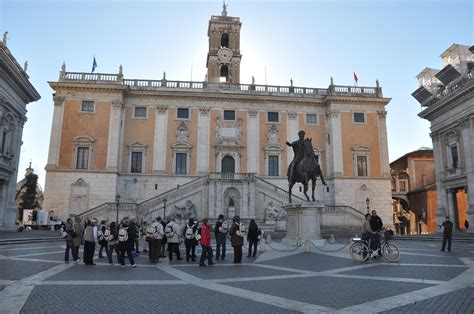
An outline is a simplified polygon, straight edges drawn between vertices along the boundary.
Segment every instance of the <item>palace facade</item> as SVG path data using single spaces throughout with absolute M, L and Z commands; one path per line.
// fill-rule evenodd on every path
M 327 224 L 342 226 L 354 220 L 357 225 L 369 206 L 378 210 L 386 222 L 392 222 L 390 178 L 386 129 L 386 106 L 391 99 L 385 98 L 377 81 L 375 87 L 339 86 L 332 82 L 324 88 L 246 84 L 240 83 L 240 65 L 242 57 L 240 50 L 240 18 L 228 16 L 225 7 L 221 15 L 211 17 L 208 30 L 209 48 L 207 59 L 207 80 L 203 82 L 168 81 L 165 74 L 159 80 L 126 78 L 121 67 L 113 74 L 69 72 L 63 64 L 58 81 L 48 83 L 54 91 L 54 111 L 45 186 L 44 208 L 55 211 L 61 215 L 83 214 L 115 218 L 117 207 L 121 216 L 128 212 L 141 218 L 187 212 L 202 218 L 206 216 L 215 219 L 220 212 L 228 216 L 239 214 L 245 219 L 255 218 L 266 222 L 269 212 L 288 202 L 287 168 L 294 155 L 284 142 L 296 140 L 298 131 L 303 129 L 311 139 L 329 187 L 323 187 L 319 178 L 316 190 L 317 200 L 327 204 Z M 292 189 L 297 196 L 302 197 L 299 184 Z M 304 201 L 297 197 L 294 202 Z

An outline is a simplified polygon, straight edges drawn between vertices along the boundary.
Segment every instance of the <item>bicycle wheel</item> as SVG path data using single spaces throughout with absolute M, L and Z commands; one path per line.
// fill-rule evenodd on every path
M 358 242 L 353 244 L 350 247 L 350 256 L 356 261 L 361 262 L 365 261 L 368 257 L 368 247 L 364 243 Z
M 394 262 L 399 260 L 399 258 L 400 254 L 399 249 L 395 244 L 391 243 L 387 243 L 383 245 L 382 250 L 382 254 L 385 258 L 387 260 L 390 262 Z

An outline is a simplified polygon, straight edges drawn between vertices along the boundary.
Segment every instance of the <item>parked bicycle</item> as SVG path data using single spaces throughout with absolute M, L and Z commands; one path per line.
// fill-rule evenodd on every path
M 352 238 L 352 243 L 350 247 L 350 255 L 355 261 L 360 262 L 364 262 L 370 257 L 376 256 L 379 250 L 385 259 L 390 262 L 395 262 L 399 260 L 400 254 L 399 248 L 395 244 L 390 241 L 393 235 L 393 230 L 386 230 L 380 233 L 380 247 L 374 250 L 370 248 L 370 240 L 368 241 L 362 238 L 356 237 Z

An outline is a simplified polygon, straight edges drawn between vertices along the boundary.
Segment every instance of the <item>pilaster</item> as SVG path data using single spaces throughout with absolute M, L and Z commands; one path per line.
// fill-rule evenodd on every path
M 338 110 L 329 110 L 326 112 L 326 116 L 328 124 L 328 130 L 329 138 L 327 139 L 329 176 L 343 176 L 343 164 L 342 141 L 342 134 L 341 127 L 340 114 Z
M 46 171 L 49 168 L 53 168 L 53 169 L 58 167 L 60 148 L 61 135 L 64 110 L 64 105 L 65 97 L 57 95 L 53 96 L 54 106 L 52 123 L 50 139 L 49 151 L 48 158 L 48 162 L 46 166 Z
M 166 136 L 167 132 L 167 106 L 158 106 L 156 109 L 155 125 L 154 142 L 154 146 L 153 173 L 165 173 L 166 165 L 166 150 L 167 140 Z
M 248 173 L 254 173 L 259 174 L 259 130 L 258 115 L 258 111 L 254 109 L 250 109 L 248 112 L 247 135 L 247 145 Z
M 387 113 L 384 109 L 379 111 L 377 111 L 378 119 L 379 136 L 380 156 L 381 171 L 381 175 L 385 177 L 390 177 L 390 165 L 389 160 L 388 143 L 387 136 L 386 117 Z
M 200 108 L 198 118 L 198 125 L 197 148 L 197 169 L 198 173 L 205 173 L 209 172 L 209 159 L 210 137 L 210 121 L 209 108 Z
M 111 171 L 115 172 L 119 171 L 119 158 L 121 150 L 120 148 L 121 138 L 121 130 L 123 127 L 121 122 L 122 120 L 122 113 L 124 109 L 124 103 L 120 100 L 114 100 L 112 104 L 110 112 L 110 117 L 108 137 L 107 156 L 107 163 L 106 165 L 107 171 Z
M 294 141 L 294 138 L 295 140 L 299 131 L 298 120 L 298 118 L 297 120 L 298 114 L 295 112 L 289 112 L 287 116 L 288 117 L 287 124 L 287 140 L 290 142 Z M 294 154 L 293 149 L 288 149 L 288 146 L 287 149 L 287 157 L 288 163 L 292 161 L 294 157 Z M 283 169 L 284 172 L 287 169 Z

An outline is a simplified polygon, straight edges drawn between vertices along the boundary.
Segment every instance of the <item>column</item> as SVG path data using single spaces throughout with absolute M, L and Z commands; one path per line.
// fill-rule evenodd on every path
M 295 112 L 289 112 L 288 114 L 287 129 L 287 141 L 291 142 L 294 141 L 297 137 L 298 131 L 299 133 L 298 121 L 297 116 L 299 115 Z M 292 148 L 288 147 L 287 148 L 287 156 L 288 164 L 292 161 L 294 157 L 294 153 Z M 284 170 L 286 174 L 286 168 L 288 167 L 283 167 L 283 172 Z
M 467 187 L 468 209 L 467 213 L 470 226 L 467 231 L 474 234 L 474 136 L 472 135 L 474 131 L 474 115 L 472 115 L 461 121 L 462 135 L 462 140 L 464 147 L 464 159 L 468 185 Z M 465 222 L 461 222 L 462 224 Z
M 60 148 L 61 134 L 63 117 L 63 113 L 65 97 L 56 95 L 53 96 L 54 106 L 52 124 L 51 130 L 49 150 L 48 157 L 48 162 L 46 166 L 46 170 L 53 168 L 53 169 L 58 167 Z
M 248 170 L 249 173 L 254 173 L 259 174 L 259 132 L 258 115 L 258 111 L 254 109 L 250 109 L 248 112 L 248 119 L 247 128 L 248 126 L 247 135 L 247 148 Z
M 156 108 L 155 126 L 154 141 L 154 146 L 153 173 L 164 173 L 166 168 L 166 156 L 167 148 L 166 150 L 167 132 L 167 106 L 160 106 Z
M 121 122 L 124 105 L 121 100 L 114 100 L 111 107 L 108 137 L 107 156 L 107 163 L 106 165 L 107 171 L 117 172 L 120 169 L 119 164 L 119 158 L 121 151 L 120 146 L 121 134 L 121 130 L 123 127 Z
M 209 160 L 210 138 L 210 121 L 209 108 L 200 108 L 198 118 L 198 125 L 197 148 L 197 172 L 203 174 L 209 172 Z
M 446 192 L 442 183 L 442 177 L 444 172 L 443 169 L 443 163 L 441 149 L 441 145 L 438 132 L 434 132 L 430 134 L 433 144 L 433 148 L 435 167 L 436 180 L 437 198 L 438 206 L 436 214 L 437 225 L 441 225 L 447 213 L 446 209 L 447 201 L 447 197 Z M 440 228 L 436 230 L 441 231 Z
M 390 176 L 390 167 L 389 160 L 388 143 L 387 136 L 386 117 L 387 113 L 385 110 L 376 111 L 378 116 L 379 139 L 380 154 L 381 172 L 381 176 L 388 177 Z
M 330 110 L 326 112 L 326 115 L 328 126 L 329 142 L 327 138 L 327 144 L 328 158 L 329 176 L 342 176 L 343 172 L 343 163 L 342 144 L 341 123 L 340 118 L 340 114 L 338 110 Z
M 455 213 L 455 207 L 454 200 L 456 196 L 454 190 L 449 190 L 447 191 L 448 209 L 448 215 L 449 215 L 452 222 L 456 224 Z

